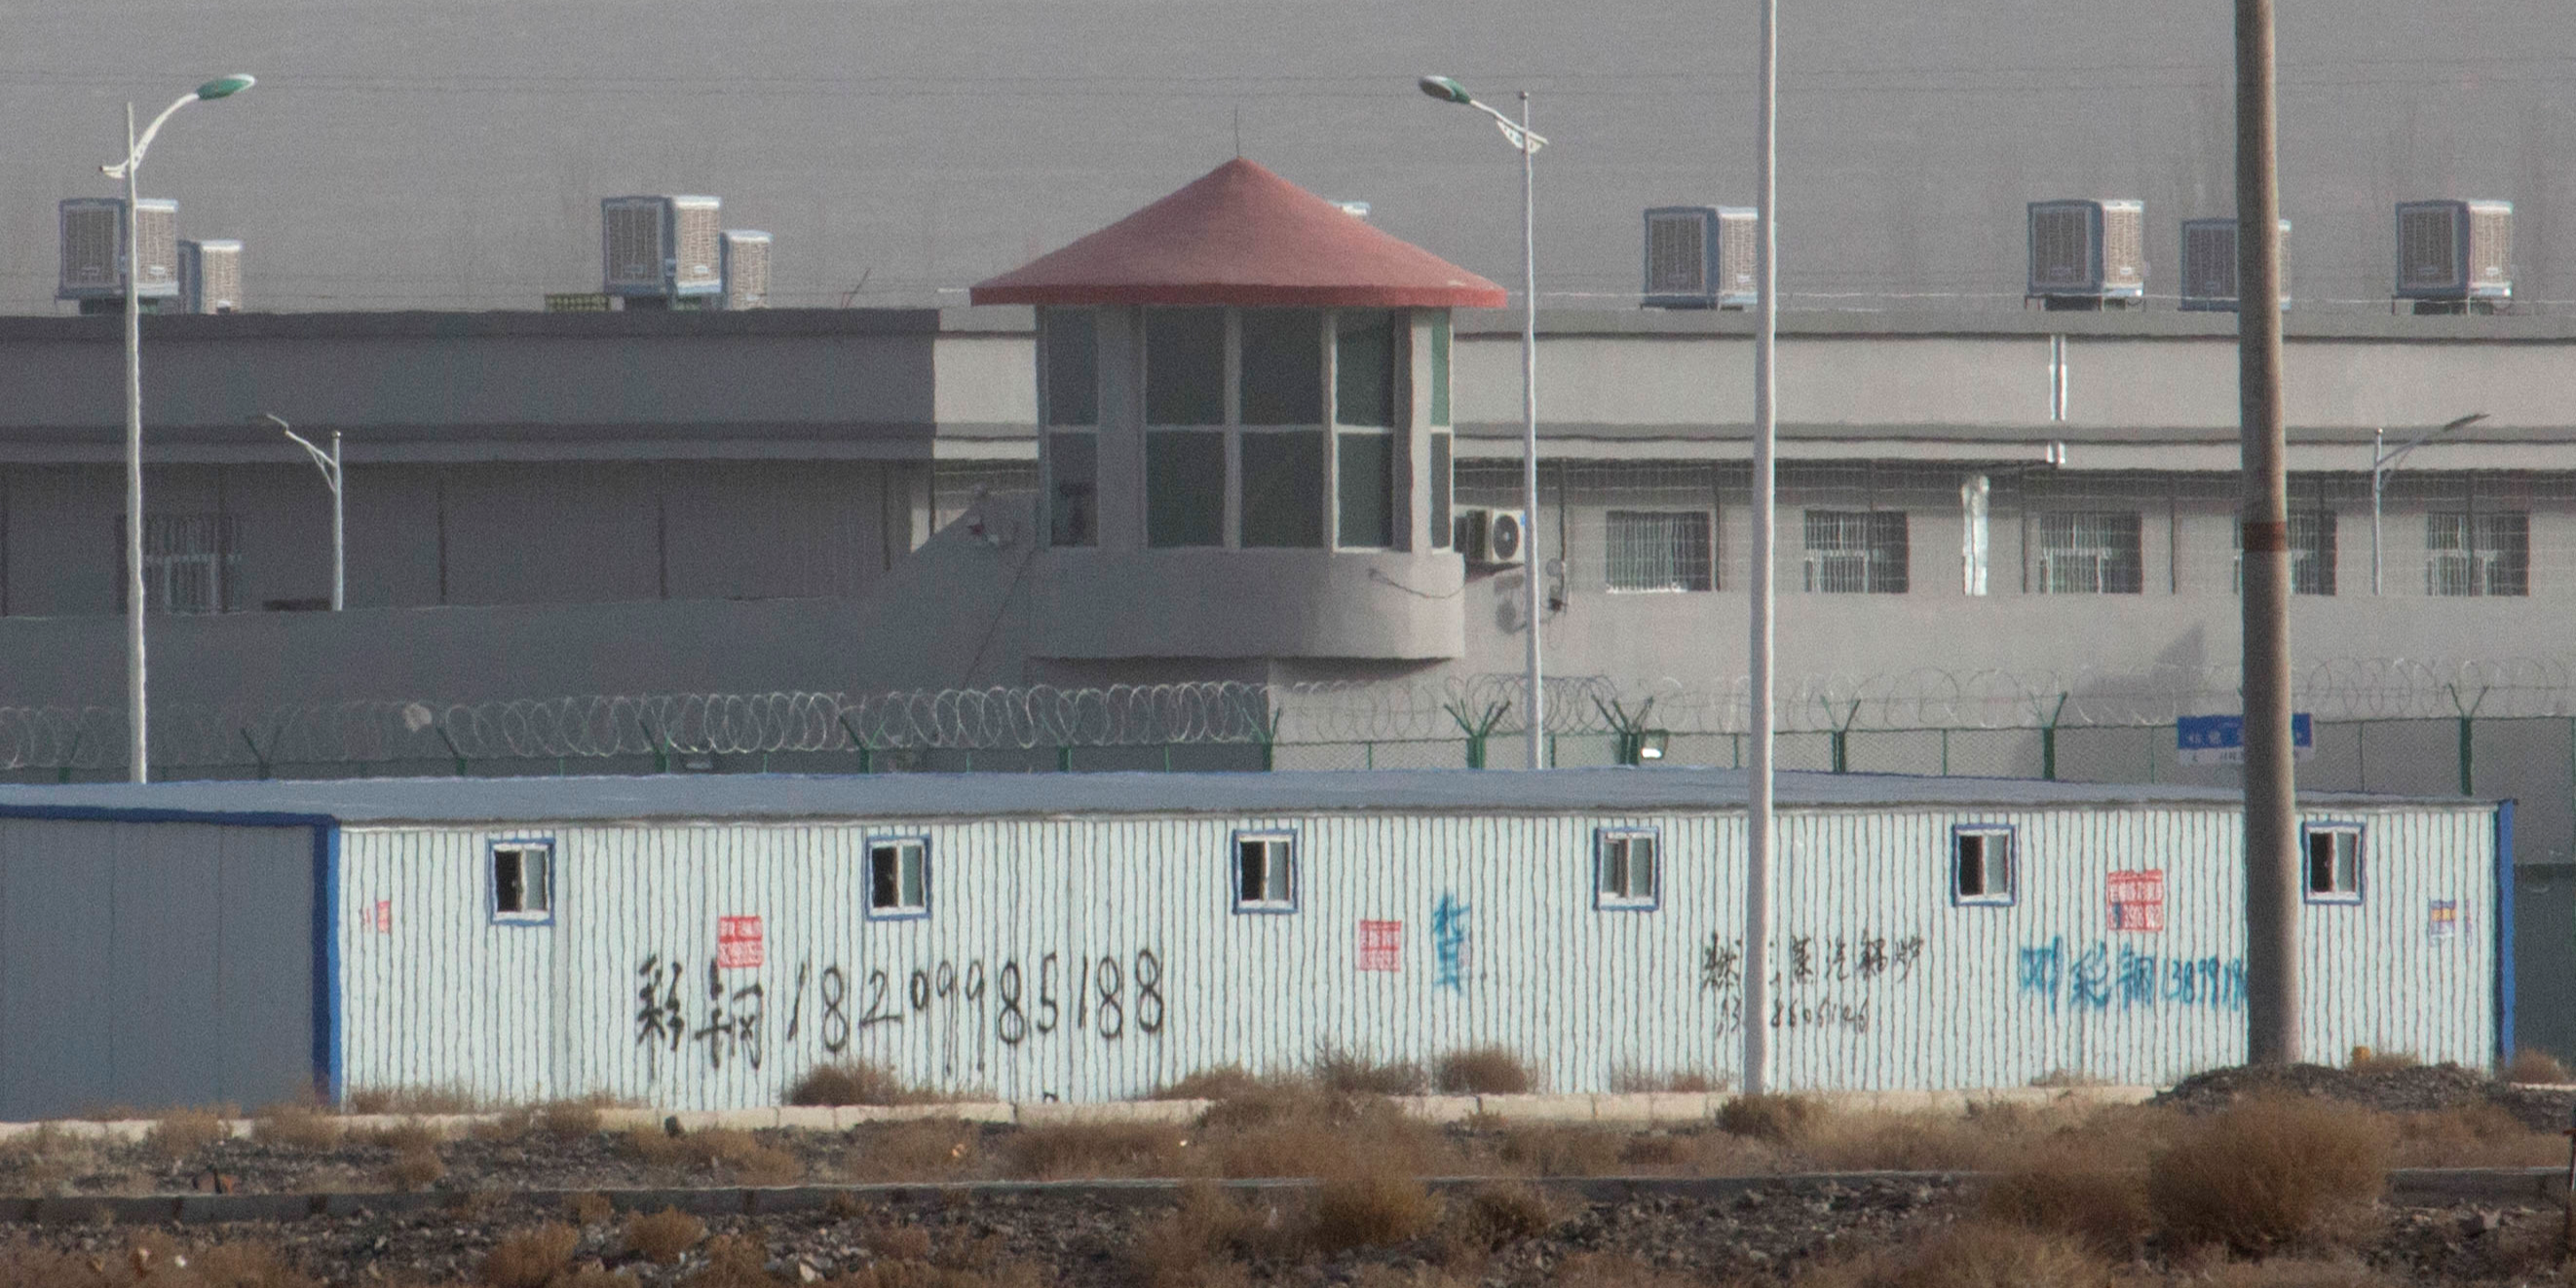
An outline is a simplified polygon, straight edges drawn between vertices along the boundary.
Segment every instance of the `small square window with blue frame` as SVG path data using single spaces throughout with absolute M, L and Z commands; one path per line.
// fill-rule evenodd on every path
M 868 918 L 882 920 L 926 917 L 930 882 L 928 839 L 919 837 L 872 838 L 868 850 Z
M 1999 825 L 1965 825 L 1952 828 L 1949 865 L 1954 903 L 1965 905 L 2010 905 L 2015 902 L 2018 860 L 2015 830 Z
M 1232 871 L 1233 907 L 1239 913 L 1292 913 L 1296 911 L 1296 839 L 1294 833 L 1277 831 L 1248 831 L 1235 833 Z
M 552 867 L 553 843 L 546 840 L 510 840 L 494 842 L 489 848 L 491 893 L 490 909 L 493 920 L 501 923 L 543 925 L 552 921 L 555 899 Z
M 1660 836 L 1653 829 L 1603 828 L 1596 831 L 1595 906 L 1602 910 L 1650 911 L 1658 906 L 1660 889 Z
M 2327 823 L 2304 825 L 2303 888 L 2307 901 L 2322 903 L 2359 903 L 2363 895 L 2363 827 L 2356 823 Z

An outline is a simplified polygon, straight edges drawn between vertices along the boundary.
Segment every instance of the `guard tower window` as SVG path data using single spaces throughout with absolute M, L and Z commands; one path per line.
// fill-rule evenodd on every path
M 1596 906 L 1603 909 L 1652 910 L 1659 902 L 1659 834 L 1647 829 L 1600 829 L 1596 834 Z
M 1961 904 L 2008 905 L 2015 901 L 2016 856 L 2014 832 L 2008 827 L 1970 826 L 1953 829 L 1951 861 L 1954 901 Z
M 491 846 L 492 907 L 495 920 L 539 923 L 551 920 L 552 904 L 551 842 L 503 842 Z
M 929 880 L 927 840 L 920 838 L 892 838 L 871 841 L 869 848 L 869 916 L 873 919 L 890 919 L 926 916 Z
M 1234 864 L 1234 907 L 1237 912 L 1284 913 L 1295 912 L 1295 835 L 1287 832 L 1245 832 L 1236 834 Z
M 2309 825 L 2303 829 L 2306 853 L 2305 890 L 2311 902 L 2360 902 L 2362 889 L 2362 828 L 2356 824 Z

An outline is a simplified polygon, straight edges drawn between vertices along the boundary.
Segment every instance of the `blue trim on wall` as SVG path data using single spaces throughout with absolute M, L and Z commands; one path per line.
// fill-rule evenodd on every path
M 2496 823 L 2496 971 L 2497 1055 L 2500 1062 L 2509 1063 L 2517 1055 L 2516 1008 L 2516 960 L 2514 830 L 2515 801 L 2509 798 L 2497 802 Z
M 0 818 L 79 821 L 200 823 L 231 826 L 336 828 L 339 819 L 325 814 L 250 811 L 238 812 L 86 806 L 0 805 Z
M 329 823 L 314 826 L 313 985 L 312 1051 L 315 1088 L 327 1106 L 339 1106 L 344 1090 L 344 1059 L 342 1039 L 342 971 L 338 932 L 340 896 L 341 834 L 338 825 Z

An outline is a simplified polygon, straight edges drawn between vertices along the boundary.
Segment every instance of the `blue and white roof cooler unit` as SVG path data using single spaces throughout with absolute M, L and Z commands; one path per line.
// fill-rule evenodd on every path
M 2236 311 L 2239 297 L 2239 245 L 2235 218 L 2202 218 L 2183 221 L 2181 228 L 2182 293 L 2179 307 L 2185 311 Z M 2285 310 L 2291 305 L 2290 243 L 2291 222 L 2285 218 L 2278 223 L 2280 307 Z
M 1644 210 L 1643 286 L 1642 303 L 1645 307 L 1677 309 L 1748 309 L 1759 303 L 1757 252 L 1758 211 L 1751 208 L 1707 206 L 1668 206 Z
M 2026 298 L 2054 311 L 2135 307 L 2143 298 L 2146 269 L 2143 252 L 2143 202 L 2135 200 L 2048 200 L 2027 204 L 2029 271 Z
M 2488 200 L 2434 200 L 2397 203 L 2394 297 L 2417 302 L 2422 311 L 2492 310 L 2510 305 L 2512 294 L 2512 202 Z
M 694 306 L 712 306 L 723 291 L 720 198 L 705 196 L 623 196 L 602 199 L 603 293 L 624 298 L 630 307 L 674 306 L 687 299 Z

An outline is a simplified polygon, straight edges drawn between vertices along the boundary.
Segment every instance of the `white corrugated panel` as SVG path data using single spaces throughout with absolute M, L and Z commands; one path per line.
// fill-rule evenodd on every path
M 1294 1067 L 1324 1045 L 1421 1062 L 1462 1046 L 1499 1042 L 1542 1065 L 1554 1090 L 1606 1091 L 1616 1071 L 1738 1073 L 1743 827 L 1736 814 L 1621 816 L 1337 812 L 1289 817 L 1101 817 L 852 823 L 350 829 L 343 844 L 348 1086 L 455 1085 L 513 1099 L 601 1091 L 675 1108 L 767 1104 L 812 1064 L 842 1057 L 883 1061 L 917 1082 L 1017 1099 L 1133 1097 L 1207 1066 Z M 2244 1028 L 2238 825 L 2230 810 L 2164 808 L 1800 810 L 1784 815 L 1775 933 L 1775 1080 L 1799 1088 L 2007 1087 L 2062 1067 L 2121 1082 L 2161 1082 L 2238 1057 Z M 2368 827 L 2364 901 L 2306 908 L 2309 1052 L 2339 1058 L 2354 1043 L 2479 1064 L 2492 1043 L 2493 815 L 2486 807 L 2405 807 L 2345 816 Z M 496 924 L 489 911 L 489 842 L 517 836 L 554 841 L 558 899 L 550 925 Z M 2017 902 L 1961 907 L 1950 898 L 1949 833 L 1960 823 L 2008 823 L 2019 838 Z M 1594 903 L 1594 839 L 1600 827 L 1653 829 L 1661 838 L 1661 906 L 1606 911 Z M 1238 829 L 1295 834 L 1298 908 L 1288 915 L 1234 912 L 1229 861 Z M 869 839 L 927 836 L 932 860 L 929 916 L 885 921 L 866 916 Z M 2162 873 L 2162 930 L 2113 929 L 2110 873 Z M 718 965 L 719 918 L 759 918 L 759 964 Z M 2432 900 L 2456 900 L 2457 920 L 2431 921 Z

